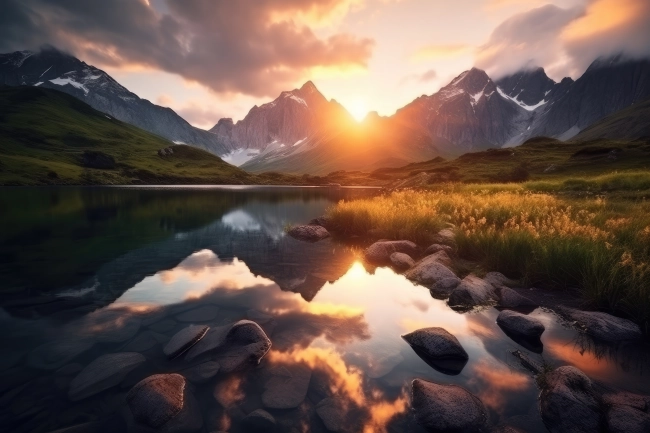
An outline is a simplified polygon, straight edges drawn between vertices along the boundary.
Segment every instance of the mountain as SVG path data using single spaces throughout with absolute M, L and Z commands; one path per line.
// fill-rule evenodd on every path
M 420 129 L 428 134 L 432 140 L 443 139 L 451 145 L 441 150 L 456 154 L 471 150 L 492 147 L 499 147 L 524 130 L 530 117 L 529 111 L 503 93 L 484 71 L 475 68 L 462 73 L 439 91 L 430 96 L 422 96 L 397 111 L 394 117 L 399 123 Z
M 571 138 L 590 125 L 606 116 L 650 97 L 650 59 L 636 60 L 627 59 L 619 55 L 611 58 L 600 58 L 593 62 L 582 76 L 568 86 L 565 92 L 560 92 L 547 104 L 542 108 L 531 124 L 531 128 L 524 138 L 539 136 L 547 136 L 565 140 Z
M 0 185 L 59 184 L 144 184 L 205 183 L 229 184 L 260 183 L 258 179 L 203 150 L 185 145 L 176 145 L 158 136 L 118 120 L 93 108 L 71 95 L 41 86 L 0 86 L 0 181 Z
M 267 153 L 276 150 L 297 146 L 309 139 L 314 133 L 329 128 L 337 128 L 352 122 L 352 118 L 346 110 L 334 100 L 328 101 L 318 90 L 312 82 L 308 81 L 301 88 L 283 92 L 273 101 L 260 106 L 254 106 L 244 118 L 235 124 L 231 119 L 222 119 L 210 130 L 233 151 L 223 157 L 227 160 L 239 164 L 243 163 L 261 152 Z
M 620 139 L 633 140 L 650 137 L 650 98 L 638 103 L 634 103 L 630 106 L 605 117 L 586 128 L 573 138 L 574 141 L 582 141 L 598 139 Z
M 85 102 L 94 108 L 108 114 L 117 119 L 126 122 L 177 143 L 190 144 L 221 156 L 231 150 L 221 142 L 217 136 L 207 131 L 194 127 L 169 108 L 159 106 L 139 97 L 122 86 L 105 72 L 53 47 L 45 47 L 40 52 L 22 51 L 0 55 L 0 84 L 15 86 L 24 85 L 43 87 L 63 91 Z
M 497 86 L 501 89 L 504 94 L 519 102 L 520 105 L 525 105 L 531 107 L 542 105 L 543 101 L 551 99 L 547 96 L 559 85 L 550 79 L 546 74 L 543 68 L 539 67 L 531 70 L 523 70 L 512 75 L 504 77 L 496 81 Z

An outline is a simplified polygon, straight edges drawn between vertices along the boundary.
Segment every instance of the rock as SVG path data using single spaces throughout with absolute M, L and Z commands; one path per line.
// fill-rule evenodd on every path
M 186 379 L 178 374 L 157 374 L 146 378 L 136 384 L 126 395 L 127 404 L 136 423 L 161 431 L 170 432 L 188 432 L 200 430 L 202 426 L 202 415 L 197 409 L 197 404 L 187 387 Z
M 430 291 L 433 298 L 440 299 L 446 299 L 460 283 L 461 281 L 459 278 L 455 277 L 453 278 L 444 278 L 435 282 L 430 287 Z
M 220 363 L 222 371 L 228 373 L 240 369 L 247 363 L 252 362 L 258 364 L 271 347 L 271 342 L 258 324 L 249 320 L 241 320 L 233 325 L 226 335 L 223 350 L 219 352 L 217 360 Z
M 216 350 L 224 344 L 226 340 L 226 335 L 233 325 L 224 325 L 226 326 L 211 327 L 207 332 L 203 338 L 188 350 L 185 356 L 185 360 L 189 361 Z
M 343 404 L 339 400 L 329 397 L 320 401 L 316 406 L 316 412 L 323 422 L 328 431 L 335 432 L 344 431 L 346 428 L 346 410 Z
M 508 278 L 501 273 L 497 272 L 489 272 L 484 276 L 483 280 L 491 284 L 496 288 L 501 287 L 511 287 L 516 285 L 517 281 Z
M 309 224 L 312 225 L 318 225 L 327 228 L 330 221 L 329 220 L 326 216 L 321 216 L 310 220 Z
M 77 401 L 88 397 L 117 385 L 123 380 L 126 375 L 141 364 L 145 362 L 146 358 L 141 354 L 133 352 L 126 352 L 122 353 L 113 353 L 103 355 L 97 358 L 89 364 L 71 381 L 68 395 L 71 401 Z
M 593 312 L 581 311 L 565 307 L 558 307 L 558 312 L 571 320 L 575 321 L 579 324 L 584 327 L 587 334 L 597 339 L 610 342 L 617 342 L 623 340 L 633 340 L 641 338 L 642 334 L 639 326 L 629 320 L 613 316 L 609 314 L 601 312 Z
M 417 247 L 415 243 L 405 240 L 401 240 L 397 241 L 378 241 L 369 246 L 364 252 L 364 256 L 367 262 L 378 264 L 386 264 L 390 263 L 390 255 L 396 252 L 407 254 L 411 256 L 415 255 L 417 252 Z
M 522 366 L 530 371 L 535 375 L 539 374 L 543 372 L 542 366 L 532 359 L 527 355 L 519 350 L 514 350 L 516 351 L 511 352 L 515 357 L 519 359 Z
M 156 333 L 149 330 L 145 330 L 139 334 L 133 339 L 120 348 L 120 350 L 126 352 L 143 352 L 148 350 L 164 342 L 169 338 L 161 334 Z
M 607 431 L 613 433 L 645 433 L 650 432 L 650 414 L 634 408 L 630 406 L 618 405 L 614 405 L 608 410 L 606 420 L 608 428 Z
M 271 372 L 271 377 L 266 381 L 262 395 L 262 401 L 265 407 L 273 409 L 290 409 L 298 407 L 305 400 L 311 377 L 311 369 L 306 365 L 297 363 L 292 365 L 282 366 L 274 368 Z
M 203 383 L 207 381 L 213 377 L 219 372 L 220 366 L 218 362 L 214 361 L 207 361 L 196 366 L 192 367 L 184 372 L 187 379 L 194 383 Z
M 501 425 L 497 426 L 491 430 L 491 433 L 526 433 L 525 431 L 515 427 L 507 425 Z
M 544 325 L 538 320 L 523 314 L 508 310 L 503 310 L 498 316 L 496 320 L 497 324 L 509 333 L 522 336 L 528 338 L 539 338 L 545 329 Z
M 270 315 L 260 311 L 252 309 L 251 309 L 247 311 L 247 318 L 261 325 L 265 324 L 272 320 L 273 316 Z
M 218 309 L 216 306 L 210 305 L 205 305 L 189 311 L 187 311 L 176 316 L 176 319 L 181 322 L 191 322 L 193 323 L 209 321 L 214 319 L 217 317 Z
M 303 241 L 312 242 L 316 242 L 326 238 L 330 236 L 330 233 L 323 227 L 319 225 L 299 225 L 293 227 L 289 229 L 287 233 L 292 237 L 299 240 Z
M 416 263 L 408 254 L 396 252 L 390 255 L 390 260 L 395 269 L 402 270 L 406 270 L 412 267 Z
M 463 279 L 450 295 L 449 300 L 449 305 L 453 307 L 470 308 L 477 306 L 490 304 L 496 297 L 496 294 L 492 285 L 473 275 L 469 275 Z
M 172 319 L 164 319 L 149 326 L 152 331 L 159 333 L 166 333 L 172 330 L 177 326 L 177 322 Z
M 531 307 L 536 305 L 533 301 L 528 298 L 521 295 L 514 290 L 510 288 L 506 287 L 500 287 L 498 290 L 498 296 L 499 298 L 498 305 L 505 308 Z
M 620 405 L 629 406 L 645 412 L 650 413 L 650 396 L 645 395 L 641 395 L 623 391 L 608 393 L 602 396 L 603 403 L 609 406 Z
M 271 432 L 275 430 L 276 426 L 276 422 L 273 416 L 264 410 L 262 409 L 258 409 L 245 416 L 242 420 L 242 424 L 245 428 L 245 432 Z
M 437 244 L 432 244 L 425 250 L 424 255 L 426 256 L 437 253 L 437 252 L 442 251 L 443 251 L 449 255 L 453 254 L 453 248 L 447 245 Z
M 447 374 L 458 374 L 465 365 L 468 359 L 468 355 L 455 336 L 454 336 L 442 328 L 436 327 L 430 327 L 417 330 L 401 336 L 414 349 L 417 354 L 435 368 Z
M 205 336 L 209 328 L 208 326 L 198 325 L 190 325 L 174 335 L 164 348 L 163 351 L 169 359 L 173 359 L 179 356 L 188 350 Z
M 455 234 L 452 229 L 447 228 L 439 231 L 434 237 L 434 243 L 442 244 L 447 245 L 455 245 Z
M 600 431 L 600 415 L 599 406 L 595 396 L 590 379 L 580 370 L 571 366 L 563 366 L 545 375 L 545 385 L 540 395 L 540 409 L 543 420 L 550 433 L 571 432 L 593 432 Z
M 32 350 L 28 355 L 28 365 L 34 368 L 45 370 L 54 370 L 59 368 L 68 363 L 77 356 L 91 348 L 95 344 L 90 338 L 74 338 L 76 339 L 55 340 L 40 346 Z
M 412 405 L 417 422 L 426 429 L 435 432 L 477 432 L 484 428 L 487 418 L 485 407 L 480 399 L 463 388 L 455 385 L 442 385 L 418 379 L 412 381 Z
M 440 256 L 434 255 L 430 255 L 417 263 L 405 273 L 406 278 L 423 285 L 430 285 L 444 279 L 455 279 L 460 282 L 460 279 L 446 266 L 439 261 Z

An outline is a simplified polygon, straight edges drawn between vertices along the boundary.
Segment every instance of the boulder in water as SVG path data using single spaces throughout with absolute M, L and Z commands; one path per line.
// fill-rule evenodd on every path
M 287 231 L 288 235 L 296 239 L 303 241 L 312 242 L 316 242 L 326 238 L 330 236 L 330 233 L 323 226 L 317 225 L 300 225 L 292 227 Z
M 89 364 L 71 381 L 68 396 L 73 401 L 81 400 L 117 385 L 121 382 L 128 373 L 146 361 L 145 357 L 139 353 L 129 352 L 122 353 L 113 353 L 103 355 L 97 358 Z
M 163 350 L 169 359 L 173 359 L 184 353 L 201 340 L 206 334 L 209 328 L 208 326 L 198 325 L 190 325 L 174 335 L 164 348 Z
M 417 253 L 417 245 L 411 241 L 403 240 L 399 240 L 397 241 L 378 241 L 369 246 L 364 252 L 364 256 L 367 262 L 378 264 L 390 264 L 390 255 L 396 252 L 407 254 L 411 257 Z
M 398 270 L 406 270 L 412 267 L 415 263 L 413 259 L 407 254 L 398 252 L 390 254 L 390 260 L 393 267 Z
M 564 316 L 584 327 L 587 334 L 597 339 L 609 342 L 617 342 L 623 340 L 635 340 L 641 338 L 642 334 L 638 325 L 629 320 L 613 316 L 603 312 L 594 312 L 582 311 L 565 307 L 558 307 L 558 311 Z
M 264 391 L 262 394 L 262 401 L 265 407 L 273 409 L 290 409 L 298 407 L 304 400 L 307 394 L 312 372 L 310 368 L 303 364 L 298 363 L 296 364 L 276 367 L 270 372 L 270 376 L 264 386 Z
M 528 338 L 539 338 L 545 329 L 544 325 L 538 320 L 523 314 L 508 310 L 503 310 L 498 316 L 496 320 L 497 324 L 509 333 L 512 334 Z
M 466 308 L 471 308 L 476 306 L 487 305 L 493 302 L 497 296 L 492 285 L 473 275 L 469 275 L 463 279 L 450 295 L 449 300 L 449 305 L 453 307 Z
M 465 365 L 468 359 L 468 355 L 455 336 L 451 334 L 444 329 L 439 327 L 431 327 L 417 330 L 402 336 L 411 346 L 417 354 L 433 367 L 442 372 L 449 374 L 458 374 Z
M 440 262 L 440 256 L 436 255 L 430 255 L 417 263 L 405 273 L 406 278 L 423 285 L 432 285 L 443 279 L 453 279 L 460 280 L 447 266 Z

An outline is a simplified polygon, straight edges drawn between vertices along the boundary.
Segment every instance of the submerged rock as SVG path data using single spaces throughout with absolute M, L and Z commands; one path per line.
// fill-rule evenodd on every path
M 93 395 L 117 385 L 121 382 L 128 373 L 146 361 L 145 357 L 139 353 L 129 352 L 123 353 L 115 353 L 102 355 L 90 363 L 71 381 L 68 395 L 73 402 Z
M 486 410 L 480 399 L 463 388 L 455 385 L 442 385 L 415 378 L 412 383 L 412 405 L 417 422 L 426 429 L 435 432 L 477 432 L 484 428 L 487 419 Z
M 299 225 L 293 227 L 289 229 L 287 233 L 292 237 L 299 240 L 310 242 L 316 242 L 326 238 L 330 236 L 330 233 L 323 226 L 317 225 Z
M 210 305 L 205 305 L 200 307 L 187 311 L 176 316 L 176 319 L 181 322 L 192 322 L 192 323 L 209 321 L 214 319 L 217 317 L 218 309 L 216 306 Z
M 295 364 L 293 365 L 282 366 L 272 369 L 270 377 L 264 385 L 264 391 L 262 394 L 262 401 L 265 407 L 273 409 L 291 409 L 299 406 L 305 399 L 308 389 L 312 373 L 310 368 L 303 364 Z
M 496 320 L 497 324 L 509 333 L 512 334 L 528 338 L 539 338 L 545 329 L 544 325 L 538 320 L 523 314 L 508 310 L 503 310 L 498 316 Z
M 224 325 L 226 326 L 212 327 L 206 332 L 204 337 L 188 350 L 185 356 L 185 360 L 189 361 L 214 351 L 220 347 L 225 343 L 228 332 L 233 325 Z
M 417 247 L 415 243 L 405 240 L 400 240 L 398 241 L 379 241 L 374 243 L 364 251 L 364 257 L 368 262 L 378 264 L 386 264 L 390 263 L 390 255 L 396 252 L 407 254 L 411 257 L 417 253 Z
M 209 328 L 208 326 L 196 325 L 190 325 L 174 335 L 164 348 L 163 350 L 169 359 L 174 359 L 187 351 L 205 336 Z
M 245 416 L 242 420 L 242 425 L 246 428 L 245 432 L 271 432 L 275 430 L 276 426 L 276 421 L 274 417 L 263 409 L 258 409 Z
M 416 263 L 408 254 L 396 252 L 390 255 L 390 260 L 394 268 L 398 270 L 406 270 L 412 267 Z
M 346 430 L 346 415 L 347 411 L 342 402 L 334 398 L 329 397 L 320 401 L 316 406 L 316 412 L 317 414 L 323 422 L 327 430 L 333 432 L 337 432 Z
M 600 431 L 600 414 L 599 405 L 590 379 L 580 370 L 571 366 L 563 366 L 545 375 L 545 385 L 540 395 L 540 407 L 542 418 L 546 426 L 551 433 L 570 432 L 583 433 Z
M 426 257 L 417 263 L 416 262 L 415 266 L 405 273 L 406 278 L 423 285 L 429 285 L 434 284 L 444 279 L 454 279 L 460 282 L 460 280 L 447 266 L 440 262 L 440 256 L 434 254 Z
M 593 312 L 581 311 L 565 307 L 558 307 L 558 312 L 571 320 L 575 321 L 585 328 L 585 332 L 589 335 L 597 339 L 610 342 L 617 342 L 623 340 L 633 340 L 641 338 L 642 334 L 638 325 L 629 320 L 621 318 L 602 312 Z
M 90 338 L 77 338 L 75 339 L 55 340 L 40 346 L 30 352 L 27 359 L 28 365 L 34 368 L 45 370 L 54 370 L 59 368 L 68 363 L 73 359 L 82 353 L 90 349 L 95 344 Z
M 261 327 L 255 322 L 248 320 L 241 320 L 232 326 L 226 335 L 222 350 L 219 351 L 217 360 L 221 366 L 222 371 L 228 373 L 236 370 L 251 362 L 258 364 L 271 347 L 271 342 Z
M 457 339 L 457 338 L 442 328 L 436 327 L 430 327 L 417 330 L 401 336 L 415 351 L 418 355 L 435 368 L 440 371 L 449 374 L 459 374 L 469 358 L 467 353 Z
M 214 361 L 206 361 L 187 370 L 184 373 L 188 380 L 194 383 L 203 383 L 207 381 L 213 377 L 219 372 L 220 366 L 218 362 Z
M 149 350 L 157 345 L 167 341 L 168 337 L 164 336 L 166 335 L 159 334 L 149 330 L 145 330 L 124 345 L 121 350 L 125 352 L 143 352 Z
M 126 395 L 127 404 L 136 423 L 161 431 L 170 432 L 189 432 L 199 430 L 203 423 L 201 415 L 197 410 L 197 404 L 187 387 L 186 379 L 178 374 L 157 374 L 146 378 L 136 384 Z
M 477 306 L 490 304 L 496 298 L 496 294 L 492 285 L 481 279 L 473 275 L 469 275 L 463 279 L 450 295 L 449 300 L 449 305 L 453 307 L 470 308 Z

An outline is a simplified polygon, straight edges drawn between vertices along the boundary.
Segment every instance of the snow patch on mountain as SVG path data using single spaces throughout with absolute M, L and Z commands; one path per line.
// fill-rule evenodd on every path
M 256 156 L 260 153 L 260 149 L 252 149 L 238 148 L 221 157 L 223 160 L 231 164 L 236 166 L 240 166 L 246 162 L 250 160 Z
M 514 102 L 521 107 L 528 111 L 533 111 L 541 106 L 545 105 L 548 101 L 544 100 L 543 100 L 538 103 L 534 105 L 527 105 L 515 97 L 512 97 L 506 94 L 501 88 L 497 86 L 497 92 L 504 98 L 510 100 Z
M 78 89 L 83 90 L 86 95 L 89 93 L 89 89 L 83 84 L 73 80 L 74 79 L 68 78 L 64 78 L 60 77 L 49 81 L 50 81 L 50 83 L 61 86 L 70 85 Z

